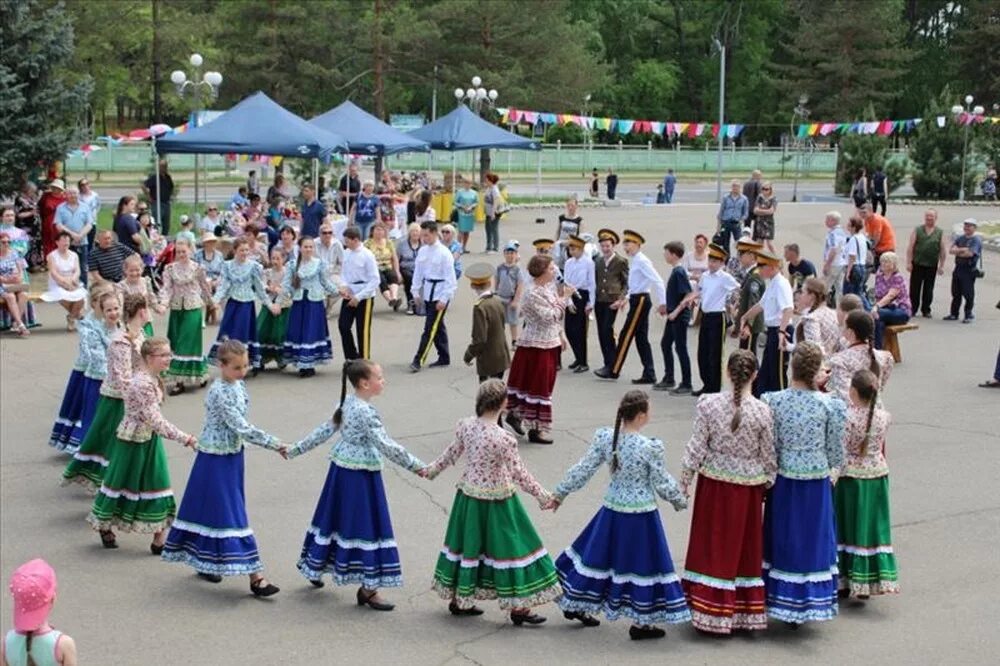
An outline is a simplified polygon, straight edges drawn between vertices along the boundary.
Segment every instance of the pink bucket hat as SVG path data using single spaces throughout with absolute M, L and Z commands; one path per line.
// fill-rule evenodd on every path
M 9 588 L 14 600 L 14 620 L 15 630 L 19 632 L 33 631 L 44 624 L 52 608 L 55 599 L 57 584 L 55 572 L 49 564 L 41 559 L 34 559 L 20 566 L 11 576 Z

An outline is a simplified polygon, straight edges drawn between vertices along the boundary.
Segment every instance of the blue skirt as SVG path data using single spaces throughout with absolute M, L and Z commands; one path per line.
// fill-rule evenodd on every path
M 197 454 L 177 516 L 169 532 L 162 557 L 165 561 L 186 563 L 200 573 L 232 576 L 253 574 L 263 570 L 253 531 L 249 526 L 246 512 L 244 486 L 244 451 L 233 454 L 214 454 L 203 452 Z
M 70 375 L 59 412 L 50 436 L 49 445 L 61 451 L 72 453 L 78 449 L 95 414 L 102 380 L 87 378 L 81 370 L 73 370 Z
M 796 624 L 833 619 L 838 614 L 837 592 L 838 560 L 833 504 L 833 490 L 829 479 L 797 480 L 784 477 L 779 474 L 767 500 L 764 521 L 763 564 L 768 616 L 775 619 Z
M 311 523 L 306 535 L 297 567 L 304 577 L 310 580 L 318 580 L 326 573 L 331 574 L 337 585 L 360 584 L 370 590 L 386 587 L 398 587 L 402 585 L 401 566 L 389 514 L 381 473 L 377 471 L 346 469 L 332 462 Z
M 319 364 L 327 364 L 332 357 L 332 349 L 324 301 L 312 301 L 304 298 L 293 302 L 290 310 L 282 355 L 284 362 L 294 364 L 300 369 L 310 369 Z
M 595 614 L 603 612 L 610 621 L 625 617 L 638 624 L 673 624 L 691 621 L 691 617 L 680 580 L 675 571 L 658 510 L 636 513 L 621 513 L 603 506 L 574 542 L 557 558 L 556 567 L 565 593 L 558 603 L 563 610 Z
M 212 345 L 208 358 L 213 361 L 217 358 L 218 347 L 221 342 L 230 339 L 237 340 L 244 343 L 247 347 L 251 367 L 257 368 L 261 367 L 261 355 L 257 337 L 256 313 L 254 301 L 242 302 L 229 299 L 225 307 L 216 342 Z

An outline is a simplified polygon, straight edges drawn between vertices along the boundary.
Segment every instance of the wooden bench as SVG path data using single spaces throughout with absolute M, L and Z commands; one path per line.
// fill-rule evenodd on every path
M 908 331 L 920 329 L 918 325 L 913 323 L 907 323 L 905 324 L 887 326 L 884 331 L 883 338 L 883 348 L 891 353 L 895 363 L 901 363 L 902 359 L 898 339 L 898 334 Z

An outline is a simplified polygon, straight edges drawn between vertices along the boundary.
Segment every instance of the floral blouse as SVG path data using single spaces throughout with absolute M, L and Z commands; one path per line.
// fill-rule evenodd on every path
M 774 425 L 774 444 L 778 458 L 778 474 L 790 479 L 806 480 L 828 478 L 831 470 L 839 468 L 843 461 L 843 441 L 846 406 L 840 399 L 815 391 L 792 388 L 781 391 L 766 393 L 760 399 L 772 409 Z
M 888 466 L 884 453 L 887 430 L 892 418 L 887 411 L 877 406 L 872 414 L 871 437 L 866 454 L 862 457 L 861 452 L 864 443 L 869 409 L 865 406 L 852 406 L 848 409 L 844 441 L 846 455 L 841 476 L 865 479 L 882 477 L 888 474 Z
M 468 459 L 457 487 L 465 496 L 487 500 L 507 499 L 515 494 L 515 485 L 538 500 L 540 506 L 548 502 L 551 496 L 535 479 L 527 469 L 518 453 L 517 440 L 495 423 L 487 423 L 477 417 L 467 417 L 459 421 L 452 442 L 445 450 L 427 469 L 429 478 L 434 478 L 443 470 L 455 463 L 464 454 Z
M 693 431 L 682 461 L 682 485 L 687 487 L 696 474 L 739 485 L 773 484 L 777 469 L 777 460 L 773 442 L 773 425 L 771 411 L 762 401 L 747 395 L 741 401 L 741 422 L 734 433 L 730 426 L 735 410 L 734 396 L 731 392 L 702 395 L 697 402 Z
M 268 293 L 269 299 L 268 303 L 274 303 L 283 309 L 291 306 L 292 300 L 290 294 L 285 292 L 283 286 L 285 274 L 285 268 L 279 270 L 273 267 L 264 270 L 264 278 L 265 286 L 273 291 Z
M 114 330 L 109 330 L 103 320 L 95 318 L 91 312 L 78 322 L 79 352 L 74 368 L 81 371 L 88 378 L 96 380 L 104 380 L 107 374 L 107 352 Z
M 835 354 L 830 360 L 830 375 L 826 385 L 826 391 L 844 401 L 848 401 L 850 384 L 853 376 L 857 371 L 864 369 L 870 369 L 870 357 L 868 344 L 858 343 Z M 890 377 L 894 363 L 891 353 L 883 350 L 874 350 L 876 360 L 881 370 L 880 375 L 880 393 L 884 388 Z
M 217 304 L 228 298 L 238 302 L 252 302 L 256 300 L 267 301 L 267 296 L 263 283 L 263 270 L 262 265 L 251 259 L 241 263 L 234 259 L 225 262 L 219 284 L 217 286 L 213 301 Z
M 529 282 L 522 296 L 520 311 L 524 319 L 523 327 L 518 339 L 518 346 L 548 349 L 561 346 L 565 301 L 559 297 L 555 289 Z
M 160 410 L 163 397 L 158 381 L 146 371 L 135 372 L 125 394 L 125 411 L 124 416 L 116 432 L 117 437 L 122 440 L 140 443 L 146 443 L 153 437 L 154 433 L 166 438 L 185 443 L 189 436 L 164 418 Z
M 331 280 L 320 259 L 314 257 L 304 263 L 294 262 L 286 267 L 283 283 L 283 290 L 286 296 L 291 296 L 294 301 L 306 299 L 315 302 L 323 302 L 327 295 L 333 295 L 338 293 L 338 289 Z M 293 276 L 297 272 L 300 282 L 298 288 L 293 288 Z
M 146 277 L 142 277 L 137 283 L 129 283 L 126 278 L 114 284 L 116 291 L 122 299 L 127 295 L 132 294 L 144 296 L 150 305 L 154 304 L 157 300 L 150 278 Z
M 334 425 L 331 419 L 324 422 L 305 438 L 289 449 L 288 457 L 292 458 L 306 452 L 327 441 L 340 430 L 340 438 L 332 448 L 329 459 L 340 468 L 379 471 L 383 468 L 382 456 L 410 471 L 424 468 L 425 464 L 392 439 L 388 434 L 376 409 L 369 403 L 351 394 L 345 399 L 342 409 L 342 424 L 339 428 Z
M 912 307 L 907 282 L 903 277 L 899 271 L 895 271 L 887 277 L 882 270 L 877 270 L 875 277 L 875 300 L 879 300 L 886 296 L 890 290 L 896 289 L 897 293 L 895 297 L 887 306 L 901 309 L 908 316 L 912 316 Z
M 820 307 L 813 311 L 804 313 L 798 321 L 802 326 L 803 340 L 818 343 L 822 349 L 825 357 L 830 357 L 837 351 L 840 341 L 840 331 L 836 313 L 831 307 Z
M 249 397 L 243 381 L 228 382 L 217 378 L 208 390 L 205 400 L 206 412 L 206 420 L 198 439 L 198 451 L 221 455 L 239 453 L 246 442 L 271 450 L 276 450 L 280 444 L 278 439 L 248 422 L 246 416 L 249 406 Z
M 131 341 L 127 334 L 126 330 L 122 329 L 112 336 L 108 345 L 106 354 L 107 376 L 100 389 L 100 394 L 108 397 L 122 399 L 131 381 L 134 370 L 140 366 L 141 362 L 140 349 L 146 337 L 140 330 Z
M 620 432 L 617 447 L 618 469 L 612 473 L 603 501 L 604 506 L 615 511 L 625 513 L 640 513 L 656 510 L 656 495 L 669 502 L 678 510 L 687 507 L 687 501 L 674 478 L 666 471 L 664 463 L 664 450 L 662 442 L 634 432 Z M 561 501 L 570 493 L 583 488 L 601 466 L 612 461 L 612 448 L 613 428 L 606 427 L 596 430 L 589 451 L 565 475 L 554 491 L 554 495 Z
M 189 261 L 185 265 L 178 260 L 166 266 L 163 273 L 160 295 L 162 303 L 168 304 L 172 310 L 192 310 L 199 309 L 207 303 L 212 303 L 212 293 L 205 269 L 197 263 Z

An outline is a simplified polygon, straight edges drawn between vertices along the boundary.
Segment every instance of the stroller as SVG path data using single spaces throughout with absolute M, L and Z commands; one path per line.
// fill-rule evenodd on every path
M 169 242 L 163 250 L 153 258 L 152 262 L 147 267 L 148 275 L 151 279 L 154 292 L 158 294 L 162 285 L 162 280 L 163 272 L 166 266 L 173 262 L 175 246 L 173 242 Z

